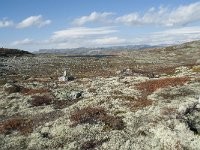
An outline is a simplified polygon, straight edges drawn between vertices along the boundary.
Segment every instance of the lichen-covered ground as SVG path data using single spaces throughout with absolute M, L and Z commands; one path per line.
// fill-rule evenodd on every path
M 96 149 L 103 150 L 107 149 L 116 150 L 130 150 L 134 149 L 143 150 L 170 150 L 183 150 L 187 149 L 200 150 L 200 105 L 198 101 L 200 94 L 200 73 L 199 56 L 200 50 L 197 44 L 192 43 L 187 46 L 175 46 L 171 52 L 171 57 L 168 62 L 163 52 L 170 55 L 169 48 L 158 50 L 148 50 L 145 56 L 145 51 L 137 52 L 127 52 L 115 57 L 97 58 L 93 57 L 87 58 L 68 58 L 52 55 L 42 55 L 31 57 L 1 58 L 0 99 L 0 145 L 2 150 L 12 149 L 13 150 L 25 149 L 32 150 L 44 149 L 53 150 L 79 150 Z M 57 77 L 61 76 L 65 69 L 70 76 L 76 77 L 73 81 L 59 82 Z M 158 51 L 160 57 L 154 57 L 154 53 L 158 55 Z M 180 53 L 179 49 L 188 53 Z M 159 59 L 162 55 L 163 59 Z

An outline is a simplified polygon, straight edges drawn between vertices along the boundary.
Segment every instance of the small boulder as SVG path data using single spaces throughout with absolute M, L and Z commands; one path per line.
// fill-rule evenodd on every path
M 67 81 L 66 77 L 64 76 L 60 76 L 62 77 L 58 77 L 58 81 L 63 82 Z
M 82 92 L 72 91 L 70 95 L 69 95 L 72 100 L 77 99 L 81 97 L 83 92 L 81 91 Z
M 72 76 L 60 76 L 62 77 L 58 77 L 58 80 L 61 82 L 69 81 L 73 81 L 75 78 Z

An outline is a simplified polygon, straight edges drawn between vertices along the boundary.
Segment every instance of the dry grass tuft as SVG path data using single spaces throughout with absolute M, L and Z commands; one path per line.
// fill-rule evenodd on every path
M 155 70 L 156 73 L 161 74 L 166 74 L 170 75 L 175 74 L 175 69 L 176 67 L 175 66 L 173 67 L 159 68 Z
M 118 117 L 115 117 L 107 114 L 107 112 L 102 108 L 98 108 L 88 107 L 80 110 L 78 110 L 71 114 L 70 120 L 74 123 L 73 124 L 72 126 L 75 126 L 79 124 L 89 123 L 91 124 L 99 122 L 104 122 L 106 126 L 110 126 L 109 127 L 115 130 L 122 130 L 125 126 L 123 121 L 122 118 Z
M 135 98 L 134 96 L 120 95 L 115 96 L 117 95 L 113 96 L 112 97 L 112 98 L 117 99 L 123 100 L 123 101 L 127 103 L 125 104 L 133 110 L 137 110 L 145 107 L 151 106 L 153 103 L 153 101 L 148 99 L 146 99 L 148 98 L 144 96 L 144 97 Z
M 45 123 L 53 121 L 58 119 L 59 118 L 64 116 L 64 113 L 62 111 L 56 110 L 51 112 L 38 114 L 32 117 L 31 119 L 33 123 L 34 127 L 36 127 L 44 125 Z
M 196 83 L 197 82 L 200 82 L 200 78 L 195 78 Z
M 174 108 L 164 107 L 161 111 L 161 115 L 163 115 L 168 116 L 177 114 L 177 110 Z
M 90 88 L 89 87 L 88 92 L 92 93 L 96 93 L 97 91 L 98 90 L 94 88 Z
M 121 95 L 115 95 L 111 97 L 111 98 L 115 99 L 119 99 L 125 101 L 135 101 L 137 99 L 133 96 Z
M 26 119 L 24 119 L 19 117 L 17 118 L 12 118 L 5 120 L 1 122 L 0 123 L 0 133 L 9 134 L 13 132 L 14 131 L 18 131 L 22 133 L 22 134 L 26 134 L 32 132 L 33 128 L 32 123 L 30 120 Z
M 114 90 L 112 93 L 115 95 L 122 95 L 123 93 L 122 92 L 118 90 Z
M 193 72 L 200 72 L 200 66 L 194 66 L 192 69 Z
M 162 97 L 163 99 L 168 100 L 166 99 L 170 100 L 173 100 L 180 97 L 184 97 L 190 95 L 195 95 L 195 92 L 189 89 L 181 89 L 176 92 L 169 92 L 159 93 L 158 95 Z
M 45 96 L 32 96 L 32 99 L 28 102 L 32 105 L 31 106 L 35 107 L 33 106 L 41 106 L 48 105 L 52 104 L 52 100 L 49 96 L 43 95 Z

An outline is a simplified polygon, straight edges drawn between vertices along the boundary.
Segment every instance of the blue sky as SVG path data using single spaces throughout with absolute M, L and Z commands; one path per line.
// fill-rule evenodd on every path
M 142 0 L 140 1 L 132 0 L 58 0 L 0 0 L 0 47 L 6 47 L 17 48 L 32 51 L 44 48 L 63 48 L 86 47 L 102 47 L 120 45 L 145 44 L 155 45 L 158 44 L 173 44 L 200 39 L 200 1 L 194 0 Z

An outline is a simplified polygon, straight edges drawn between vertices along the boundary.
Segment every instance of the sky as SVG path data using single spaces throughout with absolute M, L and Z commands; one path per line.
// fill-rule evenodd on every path
M 0 0 L 0 47 L 16 48 L 31 51 L 35 51 L 41 49 L 52 49 L 86 47 L 101 47 L 125 45 L 134 45 L 147 44 L 151 45 L 168 44 L 176 44 L 200 39 L 200 0 L 194 0 L 121 0 L 58 0 Z

